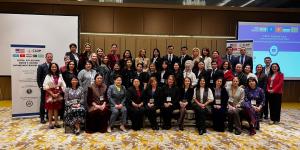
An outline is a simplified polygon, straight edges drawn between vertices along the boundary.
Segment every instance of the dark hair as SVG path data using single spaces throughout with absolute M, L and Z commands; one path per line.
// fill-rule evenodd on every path
M 142 69 L 144 67 L 142 63 L 138 63 L 137 62 L 136 67 L 140 65 L 142 66 Z
M 158 56 L 159 58 L 160 56 L 160 50 L 158 48 L 154 48 L 153 51 L 152 56 L 153 54 L 153 59 L 154 57 L 154 51 L 157 51 L 159 53 Z
M 255 70 L 257 74 L 257 70 L 258 66 L 264 67 L 261 65 L 263 64 L 257 64 L 256 66 L 256 70 Z M 263 71 L 262 70 L 262 72 L 263 72 Z
M 185 82 L 184 84 L 185 80 L 185 79 L 189 79 L 190 80 L 190 84 L 189 88 L 193 87 L 192 86 L 192 81 L 190 77 L 186 77 L 183 79 L 183 83 L 182 87 L 185 88 Z
M 209 48 L 202 48 L 201 53 L 202 56 L 204 56 L 203 51 L 207 51 L 208 53 L 206 57 L 209 57 L 210 56 L 210 52 Z
M 265 57 L 264 60 L 269 59 L 271 60 L 271 57 Z
M 72 75 L 71 79 L 71 83 L 73 79 L 77 79 L 75 80 L 79 81 L 78 77 L 76 75 Z M 78 81 L 77 83 L 76 90 L 80 85 L 80 83 Z
M 140 82 L 139 89 L 141 90 L 143 86 L 142 82 L 141 81 L 138 77 L 134 77 L 132 80 L 131 86 L 132 84 L 133 88 L 135 86 L 133 84 L 134 80 L 138 80 Z
M 102 48 L 97 48 L 96 53 L 97 51 L 97 55 L 100 49 L 101 50 L 104 52 L 104 49 Z
M 167 80 L 171 77 L 173 78 L 174 82 L 173 86 L 176 86 L 177 84 L 177 82 L 175 76 L 171 74 L 171 75 L 170 74 L 167 78 Z M 168 80 L 166 83 L 166 85 L 168 85 Z
M 185 49 L 184 48 L 188 50 L 187 46 L 182 46 L 181 49 Z
M 229 46 L 227 48 L 226 46 L 226 51 L 231 48 L 233 47 Z
M 164 60 L 166 61 L 163 61 L 161 65 L 162 65 L 165 64 L 167 65 L 167 69 L 169 64 L 168 65 L 168 61 Z M 163 67 L 161 66 L 162 68 L 163 70 Z
M 223 67 L 226 62 L 228 63 L 228 70 L 231 70 L 232 69 L 232 65 L 231 65 L 230 61 L 225 60 L 224 62 L 223 60 L 223 62 L 220 69 L 223 70 L 224 70 L 224 67 Z
M 111 46 L 111 47 L 116 46 L 117 47 L 119 46 L 115 43 L 114 42 Z
M 47 55 L 52 55 L 53 57 L 53 54 L 49 52 L 45 54 L 45 57 L 47 57 Z
M 69 70 L 70 72 L 70 67 L 69 66 L 72 61 L 74 64 L 74 70 L 73 70 L 76 75 L 77 73 L 77 64 L 72 60 L 70 60 L 67 65 L 66 67 L 68 72 Z
M 172 65 L 173 69 L 174 69 L 174 65 L 177 64 L 178 64 L 179 68 L 180 69 L 178 69 L 180 73 L 181 68 L 179 62 L 175 62 L 173 66 Z M 175 71 L 176 70 L 174 70 L 174 71 Z
M 243 68 L 244 73 L 245 72 L 245 68 L 248 66 L 249 66 L 251 74 L 253 72 L 251 66 L 252 65 L 246 64 Z
M 258 85 L 258 81 L 253 77 L 249 77 L 247 80 L 247 87 L 250 88 L 249 83 L 250 81 L 254 81 L 256 84 L 256 88 Z
M 91 68 L 95 67 L 94 66 L 92 61 L 91 60 L 87 60 L 85 64 L 86 65 L 88 63 L 90 63 L 92 67 Z
M 58 64 L 54 63 L 50 63 L 49 67 L 48 68 L 48 75 L 51 75 L 49 76 L 54 75 L 60 76 L 59 75 L 60 73 Z M 52 65 L 55 65 L 57 68 L 56 72 L 53 74 L 51 70 Z
M 99 73 L 97 73 L 94 78 L 95 81 L 97 77 L 100 76 L 104 79 L 103 75 Z
M 218 50 L 215 50 L 211 53 L 217 52 L 219 56 L 219 51 Z
M 122 76 L 120 75 L 115 75 L 113 78 L 114 82 L 117 78 L 121 78 L 122 80 Z
M 75 43 L 71 43 L 69 46 L 70 49 L 73 47 L 77 48 L 77 45 Z
M 172 47 L 173 48 L 175 47 L 172 45 L 168 45 L 167 47 L 168 49 Z
M 224 87 L 226 82 L 224 78 L 222 77 L 217 77 L 214 82 L 215 82 L 220 79 L 222 80 L 221 88 Z M 215 86 L 216 88 L 216 83 Z
M 272 76 L 274 73 L 272 69 L 272 66 L 275 65 L 278 67 L 278 73 L 281 73 L 279 64 L 277 63 L 273 63 L 272 62 L 270 71 L 269 76 Z
M 213 60 L 211 63 L 211 64 L 216 63 L 217 65 L 217 61 Z
M 209 87 L 208 86 L 208 84 L 206 82 L 206 78 L 202 76 L 203 77 L 199 78 L 198 82 L 196 87 L 199 88 L 200 88 L 200 81 L 203 79 L 205 82 L 205 88 Z
M 130 54 L 129 58 L 132 58 L 132 54 L 130 50 L 125 50 L 123 54 L 123 60 L 125 57 L 125 53 L 128 52 L 129 52 L 129 56 Z

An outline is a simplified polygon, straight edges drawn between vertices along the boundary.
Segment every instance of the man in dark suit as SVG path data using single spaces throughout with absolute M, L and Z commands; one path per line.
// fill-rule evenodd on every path
M 239 63 L 237 65 L 236 63 L 235 73 L 234 71 L 234 76 L 238 77 L 239 79 L 239 86 L 242 86 L 243 88 L 247 86 L 247 77 L 243 72 L 243 65 Z
M 215 81 L 219 78 L 224 78 L 224 74 L 223 71 L 218 69 L 218 65 L 216 61 L 212 61 L 211 63 L 212 69 L 208 70 L 208 75 L 206 83 L 207 81 L 207 85 L 209 85 L 209 88 L 213 89 L 215 86 Z
M 167 47 L 167 55 L 163 56 L 163 60 L 168 61 L 168 70 L 174 70 L 173 67 L 176 61 L 177 62 L 178 62 L 178 58 L 177 56 L 173 54 L 174 46 L 170 45 Z
M 226 55 L 222 58 L 224 62 L 225 60 L 230 62 L 232 66 L 231 68 L 233 68 L 233 72 L 235 67 L 235 66 L 237 62 L 237 57 L 233 55 L 232 54 L 233 48 L 230 46 L 226 48 Z
M 185 68 L 185 62 L 188 60 L 192 60 L 192 57 L 187 54 L 188 48 L 186 46 L 182 46 L 184 47 L 181 47 L 181 56 L 179 58 L 179 62 L 181 70 L 184 70 Z
M 263 67 L 263 71 L 266 75 L 267 77 L 269 75 L 271 68 L 272 59 L 269 57 L 265 57 L 264 60 L 265 66 Z
M 251 66 L 251 70 L 253 70 L 253 61 L 252 57 L 246 55 L 246 49 L 245 47 L 241 47 L 240 50 L 240 56 L 238 56 L 237 60 L 238 58 L 238 63 L 242 64 L 243 65 L 243 69 L 246 65 L 250 65 Z
M 75 64 L 76 62 L 76 66 L 78 66 L 79 58 L 79 54 L 77 52 L 77 45 L 74 43 L 72 43 L 69 45 L 70 51 L 65 53 L 65 56 L 69 56 L 70 60 L 74 61 Z
M 40 105 L 40 121 L 43 125 L 44 124 L 46 123 L 45 118 L 45 90 L 43 90 L 43 83 L 45 78 L 48 73 L 48 70 L 49 66 L 53 59 L 53 54 L 51 53 L 46 53 L 45 59 L 46 57 L 46 62 L 42 64 L 38 65 L 37 72 L 37 83 L 40 89 L 41 94 Z

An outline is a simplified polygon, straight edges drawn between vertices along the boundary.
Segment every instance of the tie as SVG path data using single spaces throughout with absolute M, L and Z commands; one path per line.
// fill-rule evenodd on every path
M 183 62 L 184 56 L 182 56 L 181 59 L 181 65 Z
M 228 55 L 228 61 L 231 61 L 231 55 Z
M 244 64 L 244 55 L 241 55 L 241 58 L 240 63 L 243 64 Z
M 169 56 L 168 61 L 171 62 L 171 55 L 169 53 Z

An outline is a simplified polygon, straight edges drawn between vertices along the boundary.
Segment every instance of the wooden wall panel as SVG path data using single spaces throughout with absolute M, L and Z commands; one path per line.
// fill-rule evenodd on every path
M 84 16 L 83 21 L 85 21 L 86 22 L 82 28 L 83 31 L 86 32 L 114 32 L 113 28 L 114 26 L 114 19 L 113 21 L 114 15 L 114 9 L 110 7 L 105 7 L 101 8 L 97 7 L 85 7 L 84 12 Z
M 192 38 L 191 39 L 187 39 L 187 44 L 186 45 L 188 48 L 188 53 L 191 57 L 192 55 L 192 49 L 196 47 L 197 47 L 197 40 Z
M 172 10 L 158 9 L 145 9 L 144 12 L 143 24 L 144 28 L 144 33 L 147 34 L 172 34 L 173 32 L 173 19 Z
M 114 15 L 114 32 L 119 33 L 142 33 L 143 31 L 143 10 L 141 9 L 123 8 L 115 8 Z
M 191 10 L 178 10 L 174 11 L 174 34 L 184 35 L 188 34 L 189 35 L 200 35 L 201 33 L 202 16 L 200 12 L 199 11 Z
M 132 52 L 133 58 L 135 55 L 136 46 L 135 48 L 136 45 L 135 42 L 136 42 L 136 38 L 134 37 L 126 37 L 125 40 L 126 38 L 125 43 L 125 49 L 130 50 Z
M 160 53 L 161 57 L 165 55 L 166 54 L 167 44 L 167 38 L 165 38 L 159 37 L 161 38 L 157 38 L 157 47 L 160 51 Z
M 169 45 L 173 45 L 174 47 L 174 54 L 178 56 L 180 55 L 180 49 L 182 45 L 181 44 L 181 39 L 179 38 L 171 38 L 167 39 L 167 47 Z M 166 54 L 166 50 L 165 53 L 163 54 Z
M 99 36 L 93 35 L 95 36 L 92 36 L 94 40 L 93 44 L 93 48 L 95 52 L 97 52 L 95 51 L 99 48 L 103 48 L 102 49 L 104 48 L 105 38 L 103 36 Z
M 230 33 L 228 29 L 230 28 L 229 23 L 230 25 L 231 16 L 226 13 L 223 11 L 204 11 L 202 15 L 202 30 L 201 35 L 230 35 Z
M 11 100 L 11 77 L 5 76 L 0 76 L 0 100 Z

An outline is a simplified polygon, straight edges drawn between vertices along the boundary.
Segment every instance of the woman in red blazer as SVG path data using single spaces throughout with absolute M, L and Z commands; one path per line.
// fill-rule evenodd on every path
M 278 124 L 280 121 L 281 103 L 282 96 L 283 90 L 284 75 L 280 72 L 280 68 L 278 64 L 277 63 L 273 63 L 271 66 L 270 74 L 269 75 L 267 85 L 267 97 L 269 102 L 270 108 L 270 117 L 271 121 L 270 124 Z

